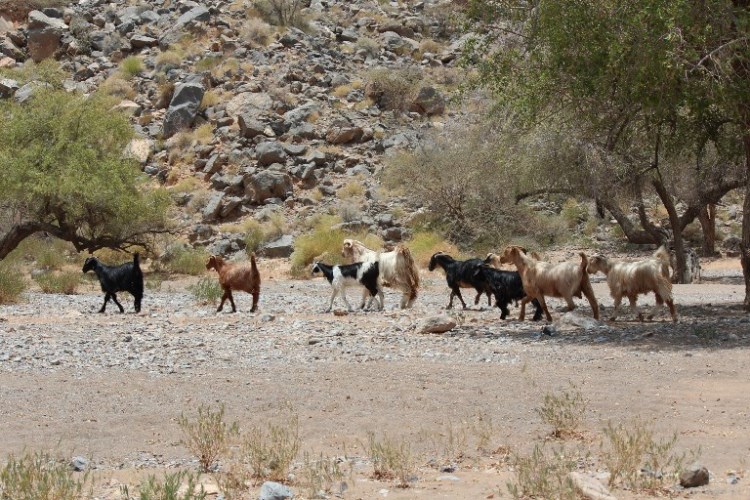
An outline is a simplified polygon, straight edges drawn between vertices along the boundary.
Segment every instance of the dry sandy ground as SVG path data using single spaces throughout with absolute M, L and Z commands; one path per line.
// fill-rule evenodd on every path
M 320 313 L 330 292 L 323 281 L 266 281 L 260 314 L 213 315 L 209 307 L 191 305 L 182 291 L 185 283 L 165 284 L 142 315 L 93 314 L 102 296 L 91 289 L 75 297 L 54 297 L 32 294 L 25 304 L 0 307 L 0 345 L 7 353 L 0 352 L 0 456 L 24 450 L 54 449 L 69 457 L 79 453 L 92 458 L 99 498 L 116 498 L 119 482 L 135 482 L 145 474 L 171 467 L 196 467 L 194 459 L 180 443 L 181 433 L 175 419 L 184 411 L 190 415 L 200 403 L 225 403 L 229 420 L 238 420 L 243 428 L 279 420 L 289 406 L 298 415 L 304 450 L 351 457 L 355 469 L 343 498 L 508 498 L 506 483 L 515 477 L 502 452 L 508 448 L 524 454 L 550 433 L 535 412 L 545 393 L 577 385 L 588 403 L 583 438 L 567 444 L 598 454 L 605 423 L 630 422 L 635 416 L 652 425 L 661 438 L 677 433 L 677 452 L 700 451 L 700 461 L 713 473 L 708 486 L 672 494 L 693 498 L 750 498 L 750 477 L 744 477 L 750 453 L 750 323 L 740 307 L 743 292 L 736 267 L 722 263 L 706 267 L 707 283 L 674 287 L 682 322 L 676 327 L 662 319 L 653 323 L 620 322 L 590 331 L 563 329 L 553 337 L 539 335 L 540 324 L 501 322 L 495 310 L 467 311 L 457 333 L 419 336 L 410 326 L 417 318 L 439 312 L 449 297 L 440 275 L 425 275 L 427 285 L 414 312 L 357 313 L 341 318 Z M 416 481 L 406 490 L 370 478 L 364 443 L 368 431 L 399 436 L 411 444 L 417 459 Z M 158 329 L 152 357 L 110 362 L 87 341 L 117 346 L 130 334 L 132 348 Z M 195 350 L 180 351 L 171 343 L 180 340 L 202 349 L 201 361 L 161 370 L 161 347 L 196 358 Z M 479 421 L 492 421 L 491 453 L 476 452 Z M 594 289 L 603 306 L 612 305 L 604 283 L 598 282 Z M 645 495 L 614 489 L 617 498 L 641 498 Z M 58 361 L 49 362 L 47 349 L 64 351 Z M 241 311 L 249 308 L 250 298 L 242 295 L 237 302 Z M 446 450 L 464 453 L 464 459 L 446 459 Z M 444 463 L 456 463 L 455 473 L 439 472 Z M 602 468 L 595 458 L 584 466 L 590 471 Z M 741 478 L 735 485 L 726 480 L 731 472 Z M 387 292 L 387 304 L 397 303 L 396 295 Z M 450 430 L 455 431 L 457 445 L 450 444 Z

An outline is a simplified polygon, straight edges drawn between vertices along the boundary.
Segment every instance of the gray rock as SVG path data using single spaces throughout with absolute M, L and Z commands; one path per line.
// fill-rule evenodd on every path
M 287 155 L 282 145 L 275 141 L 269 141 L 258 144 L 256 147 L 256 153 L 257 159 L 260 165 L 267 166 L 276 163 L 282 163 L 286 161 Z
M 293 190 L 293 185 L 291 177 L 286 173 L 267 170 L 244 177 L 246 195 L 253 204 L 262 204 L 268 199 L 276 197 L 282 199 L 286 199 Z
M 361 127 L 355 126 L 344 120 L 340 120 L 335 122 L 331 125 L 326 133 L 326 141 L 332 144 L 344 144 L 359 141 L 363 134 L 363 130 Z
M 181 129 L 191 126 L 196 115 L 203 97 L 205 90 L 202 84 L 195 82 L 189 82 L 177 85 L 168 109 L 164 119 L 163 132 L 166 138 L 170 137 Z
M 432 87 L 422 87 L 419 92 L 412 105 L 412 110 L 427 115 L 435 115 L 442 114 L 445 110 L 446 103 L 441 93 Z
M 84 457 L 80 456 L 72 457 L 71 464 L 71 468 L 75 471 L 79 472 L 83 472 L 87 470 L 89 466 L 89 460 Z
M 220 210 L 219 216 L 222 218 L 228 217 L 230 215 L 241 206 L 242 198 L 234 196 L 225 196 L 222 201 L 222 206 Z
M 294 239 L 292 235 L 283 235 L 278 239 L 263 246 L 261 253 L 262 255 L 269 258 L 286 258 L 290 256 L 294 250 Z
M 245 138 L 251 139 L 257 136 L 265 134 L 267 128 L 265 124 L 258 120 L 251 114 L 241 114 L 237 117 L 240 130 L 240 135 Z
M 603 484 L 598 480 L 590 475 L 575 471 L 568 473 L 568 476 L 576 489 L 582 496 L 584 498 L 592 500 L 617 500 Z
M 690 488 L 702 486 L 709 484 L 710 477 L 709 472 L 706 468 L 697 463 L 680 473 L 680 485 L 686 488 Z
M 28 30 L 41 30 L 49 28 L 60 30 L 66 30 L 69 28 L 62 19 L 48 16 L 42 12 L 37 10 L 29 12 L 28 19 Z
M 286 112 L 283 116 L 284 120 L 288 127 L 296 126 L 308 119 L 311 115 L 319 110 L 318 104 L 314 103 L 307 103 L 303 105 Z
M 439 315 L 421 319 L 417 322 L 416 329 L 417 333 L 443 333 L 451 330 L 457 326 L 456 320 L 445 314 Z
M 33 95 L 36 89 L 43 86 L 46 86 L 51 88 L 51 84 L 44 83 L 37 81 L 33 81 L 24 85 L 18 90 L 14 93 L 14 98 L 17 102 L 21 103 L 25 102 L 30 99 Z
M 21 61 L 25 58 L 25 54 L 20 48 L 16 46 L 14 42 L 7 38 L 0 37 L 0 53 L 17 61 Z
M 154 47 L 158 45 L 158 39 L 145 35 L 140 34 L 136 34 L 130 38 L 130 42 L 133 48 L 138 49 L 149 47 Z
M 17 81 L 10 79 L 0 79 L 0 97 L 6 98 L 12 96 L 20 87 Z
M 567 329 L 576 329 L 581 328 L 587 330 L 603 326 L 603 324 L 599 321 L 590 317 L 577 313 L 573 310 L 562 315 L 555 323 L 558 328 L 562 330 Z
M 285 500 L 294 498 L 294 494 L 291 489 L 284 485 L 276 482 L 266 481 L 261 487 L 259 495 L 259 500 Z
M 242 92 L 233 97 L 226 105 L 226 112 L 228 116 L 236 116 L 240 114 L 249 115 L 252 117 L 259 117 L 263 112 L 271 110 L 273 106 L 273 100 L 270 95 L 263 93 Z
M 176 27 L 182 27 L 188 24 L 193 23 L 202 22 L 206 22 L 210 20 L 210 14 L 209 10 L 205 7 L 199 5 L 186 12 L 179 17 L 176 22 Z
M 223 193 L 215 193 L 211 198 L 203 210 L 202 213 L 204 220 L 214 220 L 219 214 L 222 208 L 222 202 L 224 198 L 225 194 Z

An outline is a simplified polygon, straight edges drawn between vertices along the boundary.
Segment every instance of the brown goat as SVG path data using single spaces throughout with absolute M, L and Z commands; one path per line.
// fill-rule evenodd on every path
M 218 273 L 219 277 L 219 282 L 224 292 L 219 306 L 216 312 L 221 312 L 225 301 L 229 298 L 232 308 L 232 313 L 236 312 L 236 309 L 232 294 L 232 290 L 237 290 L 246 292 L 252 294 L 253 298 L 252 312 L 256 311 L 260 293 L 261 278 L 257 267 L 255 254 L 253 252 L 250 257 L 250 264 L 244 263 L 227 263 L 222 257 L 211 255 L 206 265 L 207 270 L 215 269 Z
M 544 296 L 564 298 L 567 303 L 569 312 L 576 307 L 572 299 L 573 296 L 581 298 L 581 294 L 585 295 L 589 302 L 595 319 L 599 319 L 599 309 L 586 270 L 588 263 L 587 255 L 580 253 L 582 259 L 580 264 L 569 262 L 557 264 L 542 262 L 527 254 L 524 248 L 517 246 L 508 246 L 501 256 L 488 256 L 489 261 L 496 261 L 502 264 L 511 263 L 515 265 L 522 279 L 524 289 L 527 295 L 522 299 L 519 320 L 523 320 L 525 315 L 525 304 L 534 299 L 538 300 L 545 314 L 547 321 L 552 321 Z

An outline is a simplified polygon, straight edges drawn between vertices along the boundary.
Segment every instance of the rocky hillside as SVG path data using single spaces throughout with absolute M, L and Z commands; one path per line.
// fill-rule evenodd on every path
M 454 68 L 461 44 L 451 1 L 398 2 L 317 0 L 233 1 L 83 1 L 75 5 L 56 4 L 53 0 L 24 1 L 0 1 L 0 93 L 1 97 L 26 100 L 40 84 L 32 66 L 56 61 L 64 75 L 64 88 L 85 93 L 100 91 L 119 98 L 117 108 L 130 116 L 137 136 L 127 151 L 141 163 L 144 172 L 169 188 L 180 210 L 177 218 L 190 242 L 228 255 L 243 250 L 247 243 L 241 230 L 249 217 L 262 221 L 274 218 L 283 231 L 269 231 L 265 240 L 306 229 L 301 222 L 315 214 L 337 214 L 340 227 L 377 234 L 385 241 L 398 242 L 409 234 L 404 224 L 403 198 L 382 196 L 377 189 L 385 155 L 394 150 L 411 147 L 424 130 L 442 126 L 449 115 L 446 105 L 459 80 L 461 70 Z M 274 242 L 264 241 L 269 256 L 288 256 L 293 242 L 288 236 Z

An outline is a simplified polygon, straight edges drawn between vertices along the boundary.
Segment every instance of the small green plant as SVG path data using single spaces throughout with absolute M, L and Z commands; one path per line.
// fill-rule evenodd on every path
M 341 459 L 326 457 L 321 453 L 317 458 L 306 452 L 303 457 L 301 476 L 302 485 L 307 489 L 309 498 L 322 498 L 333 493 L 337 493 L 336 486 L 340 486 L 344 476 L 340 466 Z
M 76 293 L 81 279 L 81 272 L 70 272 L 48 273 L 42 274 L 34 278 L 41 289 L 43 293 L 52 294 L 62 294 L 71 295 Z
M 180 248 L 173 253 L 167 263 L 167 267 L 171 272 L 180 274 L 197 275 L 203 274 L 206 270 L 205 265 L 209 256 L 205 250 L 188 248 Z
M 627 426 L 622 424 L 615 426 L 610 422 L 604 430 L 604 434 L 607 440 L 607 445 L 603 446 L 602 461 L 610 474 L 609 486 L 618 485 L 636 491 L 656 491 L 672 483 L 681 471 L 685 460 L 685 454 L 677 455 L 672 453 L 678 437 L 675 433 L 671 438 L 657 441 L 654 437 L 653 430 L 639 419 Z
M 560 214 L 569 229 L 575 229 L 580 224 L 587 221 L 589 215 L 587 206 L 582 203 L 578 203 L 576 199 L 570 198 L 563 203 L 562 209 Z
M 201 304 L 216 305 L 224 292 L 216 279 L 209 277 L 202 278 L 196 283 L 188 287 L 188 291 L 191 292 L 196 301 Z
M 409 68 L 396 70 L 389 68 L 377 68 L 370 71 L 366 77 L 367 84 L 366 89 L 366 96 L 372 98 L 382 109 L 398 111 L 407 111 L 416 96 L 422 81 L 422 73 L 418 70 Z
M 251 430 L 244 442 L 244 450 L 251 468 L 253 477 L 261 479 L 283 482 L 287 481 L 288 474 L 292 463 L 298 455 L 300 447 L 299 426 L 298 417 L 295 413 L 287 421 L 280 424 L 269 424 L 265 427 L 257 427 Z
M 443 236 L 436 232 L 430 231 L 421 231 L 414 234 L 413 238 L 408 243 L 411 253 L 417 264 L 423 267 L 427 267 L 431 257 L 435 253 L 439 251 L 448 253 L 455 258 L 460 258 L 460 253 L 458 249 L 454 244 L 447 241 Z
M 165 474 L 163 481 L 158 480 L 155 475 L 149 475 L 147 479 L 139 485 L 137 495 L 131 496 L 127 486 L 121 486 L 121 493 L 124 500 L 203 500 L 208 496 L 203 487 L 197 484 L 198 478 L 188 470 Z M 183 490 L 183 483 L 186 483 Z
M 88 479 L 88 474 L 76 476 L 65 461 L 55 459 L 46 452 L 27 453 L 19 457 L 13 455 L 9 456 L 5 465 L 0 471 L 0 499 L 5 500 L 25 499 L 36 500 L 76 500 L 89 497 L 83 489 Z
M 409 486 L 409 482 L 415 470 L 414 459 L 412 455 L 410 443 L 404 439 L 397 439 L 384 434 L 379 440 L 373 432 L 369 432 L 367 445 L 368 455 L 373 466 L 373 474 L 376 479 L 384 479 L 389 480 L 394 479 L 398 481 L 398 486 L 405 488 Z
M 586 404 L 582 394 L 576 386 L 572 384 L 569 391 L 564 390 L 558 393 L 547 392 L 544 397 L 542 406 L 536 409 L 536 413 L 540 416 L 543 422 L 553 427 L 552 435 L 558 438 L 562 438 L 579 435 L 586 410 Z
M 131 56 L 124 59 L 121 64 L 121 69 L 122 73 L 127 77 L 125 78 L 131 79 L 141 73 L 144 69 L 143 62 L 139 57 Z
M 187 447 L 189 451 L 197 456 L 203 472 L 209 472 L 214 466 L 219 457 L 227 450 L 231 440 L 237 436 L 239 432 L 238 423 L 227 424 L 224 420 L 225 409 L 223 403 L 218 410 L 212 410 L 209 405 L 199 405 L 197 417 L 194 422 L 182 413 L 178 420 L 178 424 L 182 431 L 184 436 L 182 443 Z
M 16 266 L 0 261 L 0 304 L 14 303 L 25 290 L 27 286 L 25 281 L 21 273 Z
M 248 223 L 245 230 L 245 236 L 244 241 L 246 245 L 246 251 L 248 254 L 258 251 L 268 239 L 263 227 L 259 222 L 252 220 L 252 224 Z
M 221 64 L 224 56 L 208 56 L 202 58 L 195 63 L 195 69 L 200 72 L 209 71 Z
M 508 491 L 514 498 L 521 499 L 533 498 L 546 499 L 577 500 L 579 495 L 569 476 L 570 472 L 576 469 L 576 460 L 563 448 L 546 449 L 543 445 L 536 444 L 530 456 L 524 456 L 514 455 L 511 461 L 517 476 L 517 481 L 507 484 Z

